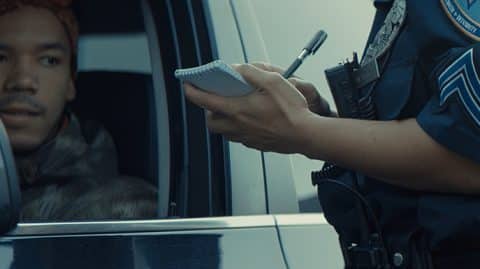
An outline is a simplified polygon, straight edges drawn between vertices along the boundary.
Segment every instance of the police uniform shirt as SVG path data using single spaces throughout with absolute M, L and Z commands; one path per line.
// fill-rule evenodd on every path
M 406 22 L 390 51 L 390 57 L 380 80 L 375 89 L 375 102 L 379 120 L 415 118 L 422 129 L 434 140 L 451 151 L 480 164 L 480 44 L 480 0 L 406 0 Z M 369 182 L 366 192 L 372 202 L 380 204 L 379 216 L 385 232 L 395 234 L 386 240 L 393 243 L 392 252 L 401 247 L 404 236 L 399 231 L 400 223 L 406 221 L 399 219 L 398 213 L 412 214 L 417 224 L 403 230 L 411 236 L 416 232 L 422 231 L 426 246 L 435 255 L 436 263 L 442 263 L 448 266 L 456 263 L 454 256 L 461 257 L 466 261 L 465 257 L 476 252 L 480 232 L 478 230 L 479 221 L 477 217 L 480 207 L 480 202 L 477 197 L 458 194 L 447 194 L 409 191 L 398 188 L 393 189 L 378 182 Z M 464 249 L 459 256 L 451 251 L 456 249 Z M 440 257 L 446 261 L 439 262 Z
M 417 118 L 417 121 L 424 131 L 436 141 L 450 150 L 470 159 L 480 164 L 480 80 L 479 76 L 480 54 L 480 45 L 476 44 L 466 48 L 454 48 L 448 51 L 443 57 L 442 61 L 432 73 L 432 87 L 436 92 L 427 103 Z
M 381 77 L 376 81 L 372 97 L 375 105 L 377 120 L 397 120 L 415 118 L 422 129 L 434 140 L 451 151 L 480 164 L 480 44 L 480 0 L 393 0 L 406 2 L 406 17 L 399 33 L 391 42 L 382 70 Z M 404 261 L 395 268 L 411 268 L 412 264 L 428 263 L 429 256 L 433 257 L 435 268 L 468 268 L 461 265 L 479 264 L 476 256 L 480 250 L 480 199 L 476 196 L 415 191 L 391 185 L 379 180 L 355 173 L 344 173 L 335 179 L 349 185 L 357 178 L 365 177 L 364 182 L 360 186 L 359 191 L 369 203 L 377 218 L 391 261 L 394 254 L 401 254 Z M 357 242 L 357 221 L 348 215 L 349 210 L 337 210 L 341 204 L 338 197 L 333 191 L 330 195 L 323 186 L 318 191 L 326 217 L 335 227 L 347 244 Z M 380 7 L 387 1 L 374 1 L 378 9 L 377 14 L 388 13 Z M 382 28 L 374 23 L 370 43 L 378 33 Z M 421 254 L 413 254 L 412 249 L 423 250 Z M 367 87 L 360 90 L 363 94 L 368 91 Z
M 375 90 L 375 101 L 379 121 L 416 117 L 418 123 L 429 136 L 448 149 L 472 160 L 480 163 L 480 45 L 476 43 L 480 40 L 480 0 L 427 0 L 417 1 L 407 0 L 407 16 L 405 26 L 392 47 L 387 65 Z

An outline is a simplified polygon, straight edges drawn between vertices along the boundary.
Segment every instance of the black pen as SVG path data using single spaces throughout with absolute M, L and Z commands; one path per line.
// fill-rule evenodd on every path
M 283 74 L 282 76 L 287 79 L 290 78 L 303 62 L 309 55 L 312 55 L 316 53 L 316 52 L 321 46 L 324 43 L 328 36 L 326 32 L 322 30 L 320 30 L 307 45 L 302 51 L 301 53 L 290 66 Z

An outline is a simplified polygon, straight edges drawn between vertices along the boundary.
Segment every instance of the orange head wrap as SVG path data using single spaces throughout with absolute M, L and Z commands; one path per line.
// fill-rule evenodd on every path
M 26 5 L 31 6 L 45 8 L 49 10 L 57 17 L 64 27 L 67 33 L 70 43 L 72 51 L 72 72 L 75 73 L 76 65 L 77 45 L 79 33 L 78 22 L 71 7 L 72 3 L 72 0 L 0 0 L 0 16 L 13 11 L 16 9 Z

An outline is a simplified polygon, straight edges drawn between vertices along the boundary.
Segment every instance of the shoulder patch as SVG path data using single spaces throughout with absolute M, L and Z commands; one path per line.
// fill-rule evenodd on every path
M 471 38 L 476 41 L 480 41 L 480 1 L 476 0 L 440 0 L 443 8 L 452 22 L 458 29 Z
M 454 95 L 457 95 L 461 103 L 470 117 L 474 122 L 476 126 L 480 127 L 480 79 L 475 67 L 473 54 L 474 52 L 473 47 L 455 61 L 442 72 L 438 79 L 438 84 L 440 88 L 440 105 L 444 105 L 449 98 Z

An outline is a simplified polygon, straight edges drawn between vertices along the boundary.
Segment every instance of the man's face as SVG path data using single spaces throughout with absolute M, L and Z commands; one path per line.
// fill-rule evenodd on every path
M 66 102 L 73 100 L 75 96 L 75 90 L 71 73 L 71 49 L 66 31 L 63 26 L 53 13 L 46 9 L 26 6 L 0 17 L 0 116 L 6 128 L 14 152 L 24 152 L 33 150 L 55 134 Z

